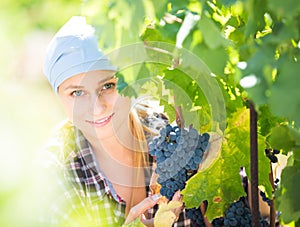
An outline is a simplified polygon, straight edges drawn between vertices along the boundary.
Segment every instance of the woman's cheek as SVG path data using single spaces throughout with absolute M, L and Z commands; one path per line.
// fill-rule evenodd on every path
M 125 112 L 129 112 L 131 108 L 131 102 L 130 98 L 122 96 L 120 96 L 117 101 L 117 105 L 116 105 L 117 107 L 122 109 Z
M 88 107 L 87 107 L 86 103 L 82 102 L 78 101 L 80 102 L 77 101 L 76 103 L 75 101 L 72 107 L 72 111 L 71 116 L 72 114 L 73 118 L 77 118 L 80 119 L 84 117 L 88 111 Z
M 83 113 L 85 110 L 85 108 L 80 102 L 72 100 L 68 100 L 65 104 L 65 108 L 67 116 L 73 123 L 77 122 L 80 118 L 82 118 Z

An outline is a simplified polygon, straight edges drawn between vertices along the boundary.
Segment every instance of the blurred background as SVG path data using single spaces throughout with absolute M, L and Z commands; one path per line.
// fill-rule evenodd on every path
M 42 67 L 46 46 L 55 32 L 72 16 L 79 13 L 81 4 L 79 0 L 75 1 L 65 0 L 18 0 L 14 1 L 8 0 L 0 0 L 0 48 L 1 52 L 0 61 L 0 101 L 1 105 L 0 118 L 0 141 L 1 146 L 0 155 L 0 226 L 29 226 L 30 221 L 26 221 L 33 211 L 29 203 L 35 204 L 32 199 L 39 200 L 39 195 L 32 196 L 34 184 L 34 169 L 33 161 L 49 138 L 55 125 L 65 117 L 58 102 L 42 72 Z
M 132 1 L 86 0 L 18 0 L 14 1 L 8 0 L 0 0 L 0 48 L 1 52 L 0 61 L 0 101 L 1 105 L 0 120 L 0 156 L 0 226 L 39 226 L 35 220 L 42 200 L 47 197 L 47 193 L 41 194 L 38 189 L 43 185 L 51 184 L 50 179 L 40 179 L 41 175 L 37 169 L 37 161 L 45 146 L 53 134 L 57 125 L 66 117 L 57 98 L 42 71 L 43 63 L 47 45 L 55 33 L 74 15 L 83 15 L 92 21 L 97 28 L 96 32 L 101 31 L 100 46 L 108 51 L 129 41 L 133 42 L 139 40 L 138 32 L 143 24 L 144 12 L 144 7 L 152 13 L 154 12 L 152 2 L 148 7 L 149 1 L 143 1 L 146 5 L 139 1 L 132 5 Z M 121 34 L 130 29 L 130 34 L 125 36 Z M 125 39 L 130 36 L 130 40 Z

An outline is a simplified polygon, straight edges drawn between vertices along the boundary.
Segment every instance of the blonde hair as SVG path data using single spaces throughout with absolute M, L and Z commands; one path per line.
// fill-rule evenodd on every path
M 134 184 L 140 185 L 136 181 L 140 178 L 140 174 L 145 174 L 145 170 L 148 176 L 150 176 L 151 168 L 150 170 L 149 155 L 147 140 L 147 137 L 151 137 L 156 136 L 158 132 L 155 127 L 148 126 L 143 120 L 149 116 L 149 112 L 151 112 L 151 108 L 148 104 L 140 103 L 135 105 L 129 115 L 130 129 L 134 137 L 134 146 L 133 144 L 134 152 Z M 131 199 L 130 203 L 128 204 L 130 208 L 135 205 L 134 202 L 135 190 L 138 187 L 133 187 Z M 157 121 L 163 120 L 157 118 Z

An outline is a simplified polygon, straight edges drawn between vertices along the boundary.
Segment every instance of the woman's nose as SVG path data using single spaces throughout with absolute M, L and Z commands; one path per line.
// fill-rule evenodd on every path
M 102 113 L 105 108 L 105 104 L 101 98 L 101 96 L 97 95 L 93 95 L 91 102 L 91 108 L 90 110 L 93 115 L 100 115 Z

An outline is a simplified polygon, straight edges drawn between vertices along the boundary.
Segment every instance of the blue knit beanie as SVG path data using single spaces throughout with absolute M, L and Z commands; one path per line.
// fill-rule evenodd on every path
M 74 16 L 59 30 L 50 42 L 47 49 L 43 70 L 51 85 L 56 93 L 58 92 L 58 88 L 61 83 L 67 79 L 77 74 L 95 70 L 109 70 L 116 71 L 116 67 L 111 64 L 109 60 L 98 47 L 98 43 L 97 38 L 94 34 L 95 30 L 92 26 L 86 24 L 86 20 L 85 17 L 78 16 Z

